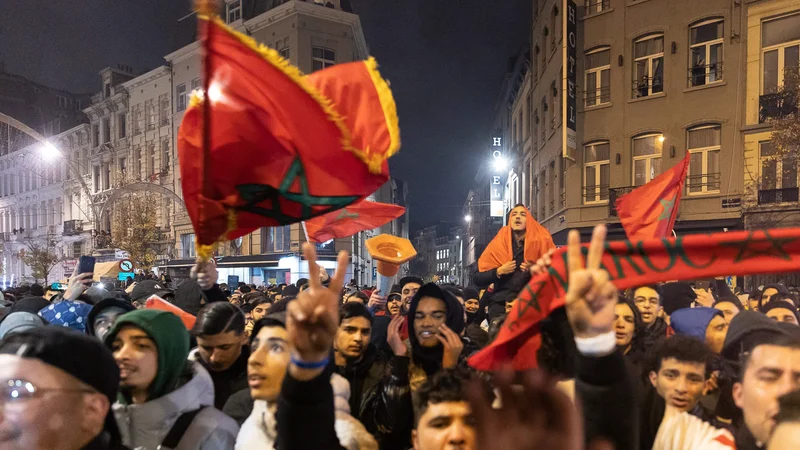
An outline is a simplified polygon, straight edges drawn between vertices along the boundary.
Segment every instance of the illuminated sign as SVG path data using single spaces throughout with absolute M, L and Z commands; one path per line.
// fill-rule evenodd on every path
M 503 202 L 505 183 L 505 177 L 508 175 L 502 171 L 503 164 L 496 164 L 496 162 L 503 161 L 502 142 L 502 137 L 493 137 L 492 155 L 493 161 L 490 179 L 490 217 L 502 217 L 504 214 L 504 206 Z
M 566 106 L 562 110 L 563 136 L 563 157 L 575 161 L 576 149 L 576 112 L 577 108 L 576 91 L 577 70 L 576 66 L 577 46 L 577 6 L 573 0 L 564 0 L 563 29 L 565 33 L 563 49 L 563 58 L 566 68 L 562 85 L 562 104 Z

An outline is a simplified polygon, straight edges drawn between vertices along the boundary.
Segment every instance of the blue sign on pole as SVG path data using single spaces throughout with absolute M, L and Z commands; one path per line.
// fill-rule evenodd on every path
M 121 281 L 127 281 L 129 277 L 133 278 L 135 276 L 134 272 L 119 272 L 118 276 L 118 280 Z

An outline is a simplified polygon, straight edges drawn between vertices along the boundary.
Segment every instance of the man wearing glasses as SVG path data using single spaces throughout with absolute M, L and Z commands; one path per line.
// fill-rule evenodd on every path
M 0 423 L 0 448 L 11 450 L 34 449 L 47 450 L 122 450 L 119 431 L 110 408 L 115 399 L 119 383 L 119 371 L 112 356 L 99 340 L 62 327 L 49 326 L 27 330 L 10 336 L 0 342 L 0 408 L 3 417 Z

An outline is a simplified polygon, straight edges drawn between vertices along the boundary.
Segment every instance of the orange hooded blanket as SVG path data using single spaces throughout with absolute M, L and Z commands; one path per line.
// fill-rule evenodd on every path
M 510 225 L 503 226 L 481 255 L 478 262 L 478 269 L 482 272 L 500 267 L 502 265 L 514 259 L 512 245 L 511 241 L 512 237 L 512 231 Z M 544 254 L 555 247 L 551 236 L 548 231 L 537 222 L 531 215 L 529 210 L 525 208 L 527 218 L 524 253 L 525 261 L 532 263 L 536 261 Z

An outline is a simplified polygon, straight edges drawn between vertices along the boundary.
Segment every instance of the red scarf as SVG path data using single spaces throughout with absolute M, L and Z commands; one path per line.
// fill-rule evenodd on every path
M 800 267 L 800 228 L 692 235 L 666 239 L 653 239 L 639 242 L 623 241 L 607 242 L 601 268 L 608 271 L 611 279 L 620 291 L 628 288 L 672 280 L 683 280 L 734 274 L 738 275 L 797 271 Z M 568 282 L 565 246 L 554 254 L 553 263 L 548 272 L 534 277 L 518 295 L 516 302 L 497 338 L 487 347 L 470 358 L 469 365 L 480 370 L 494 370 L 504 362 L 512 361 L 515 371 L 537 367 L 536 353 L 542 342 L 538 323 L 557 308 L 563 306 Z M 588 243 L 582 248 L 585 256 L 588 252 Z

